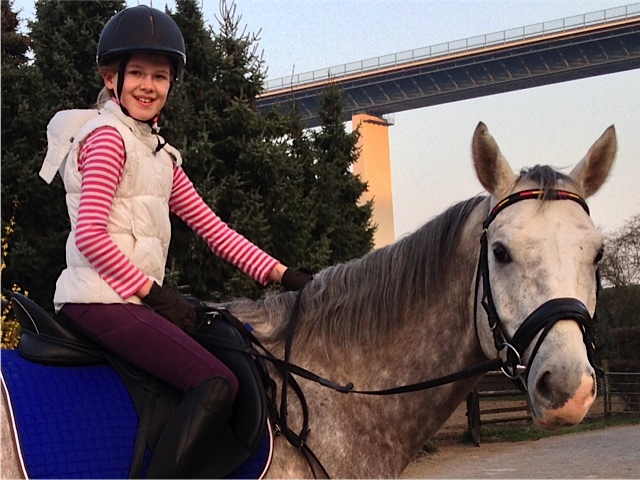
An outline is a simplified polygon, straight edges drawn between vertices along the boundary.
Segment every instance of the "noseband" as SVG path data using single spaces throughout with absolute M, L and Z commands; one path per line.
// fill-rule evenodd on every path
M 476 281 L 476 302 L 478 297 L 478 290 L 481 279 L 483 290 L 481 303 L 487 315 L 490 328 L 493 334 L 495 346 L 499 352 L 506 348 L 506 360 L 501 367 L 504 374 L 514 381 L 519 380 L 518 386 L 526 387 L 526 377 L 541 344 L 553 326 L 560 320 L 574 320 L 579 326 L 582 332 L 589 362 L 596 371 L 600 370 L 593 361 L 594 349 L 592 326 L 594 320 L 583 303 L 575 298 L 558 298 L 547 301 L 531 313 L 520 326 L 512 337 L 507 332 L 504 325 L 497 312 L 491 291 L 488 261 L 488 242 L 487 235 L 488 227 L 502 210 L 522 200 L 532 199 L 551 200 L 570 200 L 578 203 L 589 215 L 589 209 L 584 199 L 575 193 L 562 190 L 552 190 L 532 189 L 515 193 L 500 201 L 491 211 L 483 223 L 483 230 L 481 238 L 481 249 Z M 535 337 L 541 332 L 526 366 L 521 363 L 524 353 Z M 596 277 L 598 293 L 600 289 L 599 273 Z M 476 307 L 474 315 L 478 316 Z

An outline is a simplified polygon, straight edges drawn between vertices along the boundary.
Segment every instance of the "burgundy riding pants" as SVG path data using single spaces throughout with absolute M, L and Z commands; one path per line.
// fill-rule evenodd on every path
M 235 398 L 238 388 L 238 381 L 234 374 L 217 358 L 181 329 L 145 305 L 124 304 L 65 304 L 61 311 L 73 324 L 107 349 L 139 368 L 180 390 L 186 392 L 213 376 L 223 376 L 229 380 Z

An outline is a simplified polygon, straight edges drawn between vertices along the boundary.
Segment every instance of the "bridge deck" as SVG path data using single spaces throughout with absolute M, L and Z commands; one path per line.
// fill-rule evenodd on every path
M 477 97 L 632 69 L 640 68 L 640 3 L 542 24 L 519 28 L 397 54 L 298 75 L 287 79 L 277 79 L 268 83 L 268 90 L 257 99 L 257 108 L 267 110 L 278 104 L 287 108 L 297 106 L 307 127 L 319 126 L 317 111 L 321 94 L 329 84 L 334 83 L 343 91 L 346 122 L 354 114 L 363 112 L 380 116 L 391 113 Z

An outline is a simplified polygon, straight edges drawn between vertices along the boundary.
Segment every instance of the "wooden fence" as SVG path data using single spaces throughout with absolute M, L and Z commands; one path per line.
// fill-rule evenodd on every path
M 607 417 L 612 414 L 625 413 L 640 413 L 640 373 L 636 372 L 606 372 L 603 379 L 599 380 L 598 384 L 599 392 L 602 393 L 604 400 L 604 412 Z
M 475 444 L 479 446 L 481 437 L 481 426 L 489 424 L 493 424 L 502 422 L 531 421 L 526 394 L 521 390 L 517 388 L 513 381 L 509 379 L 500 371 L 486 373 L 476 387 L 467 397 L 467 412 L 468 432 Z M 481 399 L 502 399 L 504 404 L 509 399 L 509 406 L 504 406 L 481 409 Z
M 481 443 L 481 426 L 503 422 L 532 421 L 527 398 L 524 392 L 520 389 L 500 371 L 486 373 L 474 390 L 467 397 L 467 413 L 468 433 L 477 446 Z M 612 414 L 633 413 L 640 413 L 640 372 L 605 372 L 604 377 L 598 379 L 598 396 L 602 397 L 604 406 L 603 415 L 608 416 Z M 504 406 L 493 406 L 483 409 L 482 403 L 486 404 L 491 399 L 500 399 Z

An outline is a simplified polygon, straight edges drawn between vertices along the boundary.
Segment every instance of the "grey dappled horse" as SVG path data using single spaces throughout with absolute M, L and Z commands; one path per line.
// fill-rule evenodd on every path
M 506 369 L 526 385 L 535 422 L 545 427 L 580 423 L 596 395 L 596 381 L 584 330 L 595 310 L 597 289 L 596 268 L 602 249 L 602 238 L 588 214 L 583 199 L 592 195 L 603 185 L 615 157 L 616 139 L 614 128 L 610 126 L 568 176 L 538 165 L 515 176 L 484 124 L 478 124 L 472 141 L 473 160 L 479 181 L 490 196 L 475 197 L 455 205 L 408 236 L 356 260 L 324 269 L 301 293 L 290 361 L 342 385 L 352 382 L 357 390 L 380 390 L 450 374 L 501 357 L 506 360 L 514 357 L 514 347 L 508 344 L 525 319 L 539 322 Z M 341 393 L 304 379 L 298 380 L 308 402 L 310 427 L 307 443 L 332 477 L 397 477 L 479 381 L 477 376 L 418 392 L 381 396 Z M 271 294 L 258 301 L 238 300 L 223 305 L 240 319 L 253 325 L 255 334 L 265 346 L 282 359 L 288 322 L 296 300 L 296 293 Z M 309 477 L 313 474 L 300 452 L 278 436 L 268 478 Z M 301 408 L 293 395 L 289 396 L 289 425 L 296 431 L 301 428 Z M 478 276 L 483 223 L 491 215 L 486 225 L 485 274 Z M 3 476 L 11 465 L 7 465 L 9 443 L 3 435 Z M 524 190 L 531 196 L 499 203 Z M 489 328 L 496 323 L 497 338 Z M 565 318 L 564 305 L 569 305 Z

